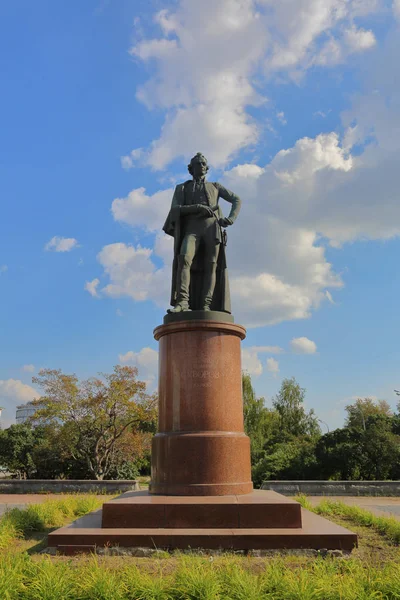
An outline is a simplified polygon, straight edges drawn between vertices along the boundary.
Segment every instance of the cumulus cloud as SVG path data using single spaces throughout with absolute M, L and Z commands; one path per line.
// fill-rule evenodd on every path
M 242 370 L 248 373 L 253 376 L 257 376 L 261 375 L 263 371 L 263 366 L 259 354 L 264 353 L 277 354 L 281 354 L 283 351 L 283 349 L 277 346 L 253 346 L 245 348 L 247 347 L 242 348 Z
M 45 251 L 64 252 L 68 252 L 79 246 L 78 241 L 74 238 L 67 238 L 55 236 L 45 245 Z
M 270 164 L 264 167 L 253 164 L 239 165 L 224 174 L 224 182 L 243 197 L 245 204 L 237 224 L 229 232 L 228 257 L 234 310 L 237 318 L 250 327 L 278 323 L 283 320 L 308 318 L 314 309 L 327 299 L 326 290 L 343 286 L 340 276 L 334 273 L 331 264 L 326 260 L 324 247 L 319 242 L 318 230 L 312 220 L 317 205 L 321 200 L 316 190 L 320 177 L 325 180 L 335 173 L 348 173 L 353 167 L 353 159 L 349 152 L 343 148 L 337 135 L 333 133 L 299 140 L 294 147 L 278 152 Z M 173 253 L 172 238 L 158 233 L 153 249 L 117 244 L 108 245 L 99 253 L 98 259 L 111 282 L 100 292 L 113 297 L 128 296 L 137 301 L 151 299 L 161 306 L 168 306 L 170 267 Z M 113 200 L 112 211 L 115 219 L 150 232 L 158 231 L 168 211 L 172 190 L 163 190 L 149 196 L 142 187 L 134 190 L 125 198 Z M 165 266 L 156 266 L 155 257 L 161 258 Z M 249 243 L 252 239 L 252 257 L 249 261 Z
M 22 371 L 32 373 L 35 371 L 35 366 L 32 364 L 27 364 L 22 367 Z
M 161 305 L 168 305 L 170 270 L 168 265 L 158 269 L 152 259 L 154 253 L 152 249 L 139 246 L 136 247 L 122 243 L 116 243 L 105 246 L 98 255 L 98 260 L 104 269 L 105 274 L 109 277 L 110 283 L 101 289 L 101 294 L 115 298 L 127 296 L 136 301 L 142 301 L 150 299 Z
M 129 364 L 137 367 L 139 372 L 139 376 L 144 379 L 149 388 L 154 387 L 158 371 L 158 352 L 150 347 L 144 347 L 139 352 L 129 351 L 127 353 L 119 355 L 119 361 L 123 364 Z
M 4 412 L 2 416 L 2 422 L 3 426 L 9 426 L 14 421 L 16 408 L 20 404 L 24 404 L 40 397 L 40 394 L 32 387 L 19 380 L 13 379 L 6 380 L 0 380 L 0 406 L 4 407 Z
M 326 245 L 339 248 L 348 242 L 389 239 L 400 234 L 400 204 L 398 200 L 398 155 L 400 144 L 400 78 L 393 66 L 400 55 L 400 42 L 397 32 L 372 53 L 363 91 L 353 98 L 351 107 L 343 116 L 344 136 L 334 131 L 300 139 L 293 146 L 280 150 L 268 164 L 239 164 L 225 172 L 221 181 L 243 198 L 243 208 L 237 223 L 229 229 L 228 258 L 233 308 L 236 319 L 251 327 L 278 323 L 286 320 L 307 318 L 324 302 L 334 303 L 343 284 L 341 275 L 327 259 Z M 380 9 L 381 3 L 367 0 L 342 2 L 329 0 L 325 3 L 308 0 L 283 0 L 280 4 L 265 0 L 276 30 L 285 34 L 277 37 L 271 33 L 269 58 L 264 67 L 270 71 L 305 69 L 311 60 L 315 62 L 329 40 L 337 44 L 342 57 L 351 45 L 355 51 L 371 48 L 375 40 L 370 33 L 354 24 L 358 19 Z M 172 252 L 172 239 L 159 234 L 152 249 L 115 244 L 104 248 L 98 257 L 110 281 L 105 293 L 113 296 L 126 295 L 137 301 L 152 299 L 161 306 L 168 306 Z M 167 213 L 172 190 L 161 190 L 153 195 L 138 187 L 126 197 L 114 200 L 112 210 L 115 219 L 148 232 L 158 231 Z M 159 78 L 148 82 L 142 92 L 150 108 L 154 105 L 174 112 L 176 98 L 183 98 L 180 106 L 184 111 L 186 105 L 197 110 L 197 88 L 188 84 L 190 75 L 185 62 L 178 78 L 182 86 L 177 88 L 166 76 L 172 60 L 170 55 L 160 67 L 158 56 L 153 59 Z M 164 10 L 158 19 L 163 35 L 178 40 L 176 52 L 181 53 L 180 35 L 190 35 L 182 29 L 182 11 L 197 10 L 189 0 L 173 13 Z M 265 27 L 263 16 L 255 17 L 253 2 L 241 2 L 241 22 L 230 19 L 231 4 L 240 5 L 233 0 L 223 4 L 232 32 L 237 28 L 243 35 L 246 27 Z M 222 49 L 229 47 L 229 34 L 223 29 L 220 40 Z M 259 371 L 258 358 L 253 354 L 245 360 L 253 360 L 253 370 Z M 204 65 L 208 65 L 210 78 L 215 71 L 206 54 Z M 222 153 L 216 163 L 223 164 L 229 153 Z M 183 129 L 178 137 L 191 138 Z M 245 72 L 251 87 L 251 69 Z M 235 53 L 232 65 L 235 73 Z
M 317 349 L 316 343 L 306 337 L 302 337 L 298 338 L 293 338 L 290 343 L 291 350 L 297 354 L 312 354 L 316 353 Z
M 34 398 L 38 398 L 38 393 L 35 389 L 19 380 L 11 379 L 6 380 L 0 380 L 0 398 L 10 399 L 16 402 L 22 402 L 24 403 L 30 401 Z
M 141 227 L 149 231 L 161 230 L 164 221 L 170 207 L 173 193 L 172 189 L 163 190 L 151 195 L 146 194 L 146 189 L 142 187 L 133 190 L 124 198 L 116 198 L 112 204 L 112 213 L 115 220 L 119 222 L 123 222 L 135 227 Z
M 92 297 L 99 297 L 98 291 L 97 289 L 100 283 L 100 279 L 96 278 L 91 281 L 86 282 L 84 288 L 85 290 L 89 292 Z
M 268 15 L 272 39 L 272 55 L 266 67 L 270 70 L 278 70 L 286 72 L 290 75 L 301 72 L 316 64 L 326 65 L 335 64 L 342 61 L 353 52 L 369 48 L 371 42 L 361 41 L 363 30 L 359 31 L 358 42 L 348 43 L 347 31 L 355 29 L 353 20 L 358 17 L 363 17 L 385 8 L 385 2 L 377 0 L 350 0 L 345 2 L 337 0 L 285 0 L 278 2 L 271 0 L 264 0 L 272 12 Z M 371 36 L 373 32 L 364 32 Z
M 153 141 L 147 149 L 137 148 L 122 158 L 123 168 L 130 168 L 141 161 L 156 169 L 163 169 L 178 156 L 189 157 L 194 148 L 201 148 L 216 167 L 225 166 L 241 149 L 253 146 L 259 139 L 261 128 L 248 109 L 266 102 L 266 98 L 260 93 L 261 84 L 277 73 L 296 78 L 314 65 L 329 66 L 346 60 L 349 55 L 370 49 L 375 43 L 374 32 L 355 27 L 354 20 L 385 8 L 385 0 L 283 0 L 279 2 L 272 0 L 204 0 L 200 3 L 195 0 L 180 0 L 172 11 L 163 9 L 154 16 L 159 28 L 157 37 L 142 37 L 130 50 L 131 55 L 139 61 L 146 63 L 151 62 L 153 75 L 137 92 L 137 97 L 149 110 L 162 109 L 167 114 L 160 136 Z M 278 112 L 278 119 L 285 123 L 283 112 Z
M 275 359 L 271 357 L 267 359 L 266 363 L 267 371 L 269 372 L 275 377 L 278 375 L 279 371 L 279 362 Z

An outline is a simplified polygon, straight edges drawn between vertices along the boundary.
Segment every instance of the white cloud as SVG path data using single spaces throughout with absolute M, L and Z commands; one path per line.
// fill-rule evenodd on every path
M 1 265 L 0 268 L 0 276 L 3 272 L 4 273 L 8 271 L 8 266 L 6 265 Z
M 123 313 L 122 310 L 118 309 L 116 311 L 116 315 L 119 317 L 123 317 Z
M 35 366 L 32 364 L 27 364 L 22 367 L 22 369 L 24 372 L 28 372 L 31 373 L 35 371 Z
M 74 238 L 66 238 L 55 236 L 45 245 L 45 250 L 47 251 L 64 252 L 68 252 L 79 246 L 78 241 Z
M 144 187 L 132 190 L 127 197 L 115 199 L 112 204 L 112 213 L 115 220 L 126 223 L 132 226 L 141 227 L 151 231 L 161 230 L 164 221 L 170 207 L 173 193 L 173 189 L 162 190 L 150 196 L 146 194 L 146 191 Z
M 355 52 L 358 52 L 372 48 L 376 45 L 376 39 L 374 33 L 370 30 L 365 30 L 361 28 L 357 29 L 354 24 L 351 27 L 345 30 L 345 39 L 346 43 L 351 50 Z
M 86 282 L 84 288 L 85 290 L 89 292 L 91 296 L 95 297 L 99 297 L 99 295 L 97 289 L 100 283 L 100 279 L 96 278 L 91 281 Z
M 246 203 L 237 223 L 229 232 L 228 256 L 234 312 L 238 320 L 251 327 L 277 323 L 284 320 L 308 318 L 313 310 L 327 299 L 326 292 L 328 288 L 338 288 L 342 286 L 341 278 L 332 272 L 332 266 L 326 261 L 324 247 L 318 244 L 318 234 L 314 223 L 309 224 L 320 198 L 316 190 L 319 175 L 329 179 L 332 173 L 348 173 L 353 167 L 353 159 L 340 145 L 337 134 L 323 134 L 314 139 L 305 138 L 298 141 L 293 148 L 280 151 L 266 168 L 251 164 L 239 165 L 224 175 L 227 185 L 242 195 Z M 170 266 L 173 254 L 172 238 L 158 233 L 154 249 L 128 246 L 124 244 L 112 244 L 103 248 L 97 257 L 111 281 L 101 292 L 114 297 L 128 296 L 137 301 L 150 299 L 167 308 L 170 282 Z M 161 191 L 149 197 L 142 188 L 131 191 L 127 198 L 114 200 L 112 210 L 115 219 L 152 232 L 160 228 L 169 208 L 172 190 Z M 164 266 L 157 269 L 152 255 L 162 258 Z M 249 240 L 251 240 L 251 260 L 249 260 Z
M 282 125 L 286 125 L 287 124 L 287 120 L 283 111 L 276 113 L 276 116 Z
M 139 246 L 136 247 L 122 243 L 116 243 L 105 246 L 98 255 L 98 260 L 103 267 L 111 282 L 101 289 L 101 293 L 114 298 L 127 296 L 136 301 L 141 301 L 152 299 L 161 305 L 167 306 L 168 302 L 170 275 L 169 267 L 157 268 L 152 260 L 153 250 Z
M 394 32 L 382 48 L 376 49 L 371 57 L 364 93 L 354 97 L 351 108 L 343 115 L 344 137 L 332 132 L 298 140 L 293 147 L 280 150 L 268 165 L 240 164 L 225 173 L 222 182 L 242 196 L 243 208 L 238 220 L 229 231 L 228 256 L 233 310 L 237 320 L 251 327 L 281 322 L 285 320 L 307 318 L 324 302 L 335 303 L 335 291 L 344 286 L 341 277 L 327 260 L 325 245 L 339 248 L 348 242 L 389 239 L 400 234 L 400 204 L 398 200 L 398 154 L 400 150 L 400 75 L 392 67 L 400 56 L 400 39 Z M 118 260 L 107 267 L 112 284 L 118 285 L 109 291 L 139 300 L 152 299 L 166 308 L 168 304 L 172 239 L 159 234 L 154 249 L 145 249 L 142 268 L 138 267 L 138 256 L 130 261 L 122 251 Z M 171 189 L 149 195 L 143 190 L 133 190 L 132 195 L 113 205 L 114 218 L 152 232 L 157 231 L 168 211 Z M 373 8 L 371 3 L 353 4 L 351 14 Z M 154 254 L 162 258 L 165 267 L 158 267 Z M 351 30 L 352 22 L 339 31 Z M 160 205 L 160 213 L 154 209 Z
M 261 127 L 250 114 L 248 107 L 260 105 L 265 100 L 258 91 L 275 72 L 295 78 L 315 64 L 329 65 L 344 61 L 351 53 L 367 50 L 375 44 L 374 32 L 355 28 L 354 19 L 384 9 L 384 0 L 267 0 L 204 0 L 200 3 L 195 0 L 179 0 L 173 10 L 163 9 L 155 15 L 155 21 L 160 27 L 160 35 L 150 38 L 142 37 L 130 50 L 132 56 L 146 63 L 151 61 L 153 75 L 137 92 L 137 98 L 151 110 L 161 108 L 167 114 L 160 136 L 152 142 L 147 150 L 140 147 L 121 159 L 124 168 L 131 168 L 139 160 L 156 169 L 162 169 L 178 156 L 190 157 L 196 149 L 201 149 L 216 167 L 224 166 L 243 148 L 254 146 L 259 138 Z M 277 116 L 284 123 L 285 117 L 281 112 Z
M 267 369 L 268 372 L 272 373 L 275 378 L 279 372 L 279 362 L 275 359 L 271 357 L 267 359 L 266 363 Z
M 7 427 L 15 421 L 16 407 L 20 404 L 24 404 L 40 397 L 40 393 L 32 387 L 19 380 L 13 379 L 9 379 L 7 380 L 0 380 L 0 404 L 4 409 L 1 418 L 1 423 L 3 427 Z
M 315 342 L 305 337 L 298 338 L 293 338 L 290 343 L 291 350 L 297 354 L 313 354 L 317 352 L 317 347 Z
M 257 352 L 254 351 L 250 348 L 242 348 L 242 370 L 249 373 L 252 376 L 258 376 L 262 374 L 263 370 L 262 364 Z
M 262 353 L 279 354 L 283 353 L 283 349 L 277 346 L 254 346 L 250 347 L 242 347 L 242 369 L 248 373 L 253 376 L 258 376 L 262 374 L 263 370 L 262 362 L 259 357 L 259 354 Z
M 128 170 L 134 167 L 136 163 L 142 159 L 145 154 L 145 153 L 144 149 L 140 148 L 131 151 L 129 155 L 123 156 L 121 158 L 121 166 L 126 170 Z
M 393 0 L 393 9 L 395 16 L 400 17 L 400 0 Z
M 17 403 L 20 402 L 24 403 L 32 400 L 40 396 L 35 389 L 19 380 L 11 379 L 6 380 L 0 380 L 0 399 L 8 399 L 13 400 Z
M 340 62 L 353 52 L 361 50 L 360 46 L 364 45 L 364 49 L 369 48 L 370 39 L 361 41 L 362 33 L 361 29 L 357 45 L 352 38 L 353 46 L 348 40 L 345 32 L 354 27 L 353 22 L 354 18 L 368 15 L 385 8 L 385 1 L 375 0 L 283 0 L 279 2 L 272 0 L 264 0 L 271 10 L 269 17 L 272 34 L 272 56 L 267 65 L 268 69 L 285 71 L 293 76 L 296 72 L 303 71 L 315 64 L 323 64 L 328 65 Z M 324 41 L 328 36 L 328 42 Z M 325 60 L 320 57 L 325 56 Z
M 137 367 L 139 372 L 139 376 L 144 379 L 148 387 L 154 387 L 158 371 L 158 352 L 150 347 L 144 347 L 139 352 L 129 351 L 125 354 L 119 354 L 119 360 L 121 364 L 129 364 Z

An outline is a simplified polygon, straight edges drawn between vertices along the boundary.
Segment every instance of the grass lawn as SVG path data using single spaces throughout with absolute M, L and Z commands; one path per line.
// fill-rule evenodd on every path
M 367 511 L 335 502 L 323 501 L 314 510 L 339 524 L 351 529 L 359 535 L 359 548 L 354 550 L 350 557 L 320 556 L 305 556 L 294 553 L 263 558 L 230 554 L 220 556 L 204 553 L 185 554 L 160 552 L 150 558 L 107 556 L 50 557 L 39 552 L 45 548 L 47 532 L 101 506 L 105 497 L 82 495 L 48 501 L 22 510 L 14 509 L 0 519 L 0 600 L 26 599 L 49 600 L 89 599 L 106 600 L 186 599 L 217 600 L 227 599 L 248 600 L 267 598 L 273 600 L 333 600 L 400 599 L 400 533 L 400 523 L 388 517 L 376 517 Z M 307 498 L 299 497 L 300 503 L 307 505 Z

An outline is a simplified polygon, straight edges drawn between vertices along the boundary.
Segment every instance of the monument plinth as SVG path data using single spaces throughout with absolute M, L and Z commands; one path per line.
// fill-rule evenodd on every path
M 243 418 L 240 341 L 245 338 L 245 329 L 239 325 L 209 320 L 178 320 L 156 328 L 154 334 L 159 343 L 159 431 L 152 442 L 152 476 L 149 490 L 151 494 L 213 496 L 250 493 L 252 489 L 250 462 L 250 440 L 244 433 Z

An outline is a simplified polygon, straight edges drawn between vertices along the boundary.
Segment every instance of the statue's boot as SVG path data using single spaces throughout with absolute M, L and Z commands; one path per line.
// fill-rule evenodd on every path
M 172 314 L 178 313 L 186 311 L 190 311 L 188 305 L 186 305 L 178 303 L 179 304 L 176 304 L 174 308 L 170 309 L 167 310 L 167 313 Z
M 211 311 L 211 305 L 215 288 L 216 280 L 216 262 L 206 262 L 204 270 L 204 275 L 203 292 L 204 296 L 203 309 L 201 310 L 207 311 Z

